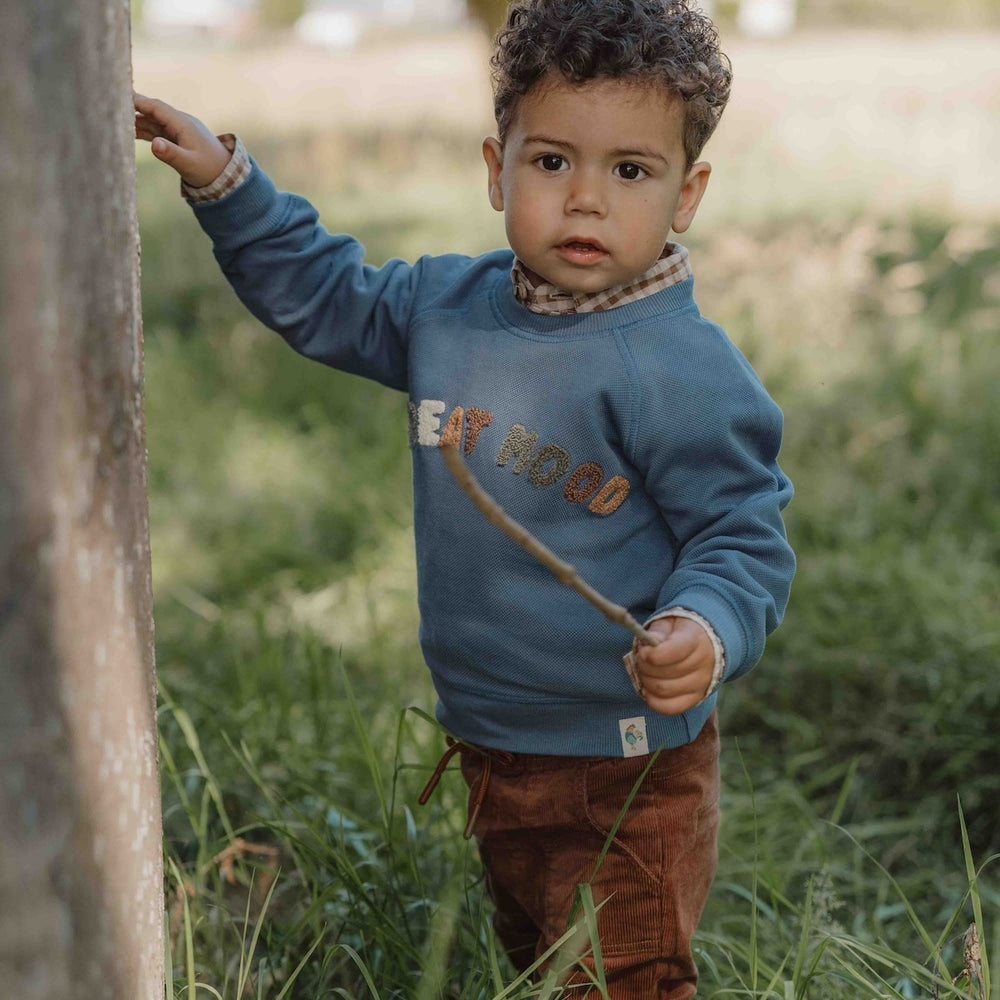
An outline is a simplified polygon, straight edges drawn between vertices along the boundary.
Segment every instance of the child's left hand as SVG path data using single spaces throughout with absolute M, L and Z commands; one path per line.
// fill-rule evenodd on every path
M 635 661 L 635 667 L 642 684 L 645 701 L 653 710 L 665 715 L 678 715 L 704 699 L 712 680 L 715 663 L 715 655 L 712 643 L 704 628 L 695 621 L 680 617 L 669 617 L 653 621 L 647 629 L 661 637 L 661 643 L 655 647 L 640 645 Z
M 136 112 L 135 119 L 135 138 L 150 142 L 153 154 L 174 169 L 188 185 L 196 188 L 211 184 L 222 172 L 230 161 L 231 153 L 222 143 L 200 120 L 161 101 L 135 93 L 133 99 Z

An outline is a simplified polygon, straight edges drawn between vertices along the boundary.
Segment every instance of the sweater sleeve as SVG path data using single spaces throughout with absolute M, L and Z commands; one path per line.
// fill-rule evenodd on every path
M 213 241 L 213 253 L 239 298 L 258 319 L 281 335 L 295 351 L 307 357 L 401 390 L 406 388 L 408 327 L 423 264 L 410 265 L 397 258 L 378 268 L 363 263 L 364 247 L 349 235 L 330 235 L 319 222 L 315 208 L 301 196 L 277 191 L 268 176 L 251 160 L 252 168 L 245 181 L 219 199 L 191 205 L 200 224 Z
M 702 322 L 698 336 L 683 346 L 674 365 L 643 373 L 636 450 L 636 463 L 675 540 L 675 562 L 658 595 L 658 613 L 678 605 L 702 616 L 715 630 L 724 647 L 725 681 L 751 670 L 762 654 L 766 636 L 780 623 L 788 598 L 796 561 L 787 540 L 781 514 L 792 495 L 792 485 L 777 464 L 783 416 L 750 367 L 719 330 Z

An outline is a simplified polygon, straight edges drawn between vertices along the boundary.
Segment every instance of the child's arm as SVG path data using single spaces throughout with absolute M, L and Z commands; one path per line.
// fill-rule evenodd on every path
M 301 355 L 403 390 L 408 380 L 407 354 L 410 318 L 425 272 L 433 269 L 435 277 L 425 284 L 434 287 L 462 264 L 457 258 L 432 268 L 423 259 L 412 266 L 395 258 L 379 269 L 364 263 L 364 248 L 348 234 L 331 235 L 319 222 L 315 209 L 304 198 L 279 190 L 237 143 L 238 182 L 202 198 L 237 162 L 237 157 L 198 120 L 160 101 L 135 95 L 137 138 L 151 140 L 154 154 L 175 169 L 186 183 L 185 193 L 203 230 L 212 238 L 215 258 L 243 303 L 259 320 L 279 334 Z
M 699 319 L 676 331 L 669 365 L 650 352 L 648 359 L 640 354 L 642 405 L 634 460 L 676 541 L 675 558 L 657 600 L 654 622 L 646 627 L 668 637 L 658 647 L 636 649 L 632 662 L 651 708 L 669 715 L 683 711 L 702 700 L 719 682 L 740 676 L 754 665 L 763 651 L 765 637 L 781 620 L 796 562 L 786 539 L 781 513 L 792 495 L 792 486 L 776 462 L 782 434 L 782 415 L 745 360 L 718 329 Z M 695 619 L 665 617 L 676 612 Z
M 154 155 L 177 171 L 183 180 L 192 187 L 200 187 L 210 184 L 228 164 L 231 154 L 216 136 L 199 120 L 174 108 L 162 101 L 134 94 L 135 118 L 135 134 L 138 139 L 149 141 Z

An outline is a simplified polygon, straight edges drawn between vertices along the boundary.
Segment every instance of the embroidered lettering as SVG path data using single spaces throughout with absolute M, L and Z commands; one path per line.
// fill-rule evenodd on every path
M 445 447 L 449 446 L 458 447 L 461 442 L 462 434 L 464 423 L 464 411 L 462 406 L 456 406 L 451 413 L 440 438 L 440 446 Z
M 491 425 L 494 416 L 491 412 L 475 407 L 470 407 L 467 414 L 467 428 L 464 452 L 467 456 L 472 453 L 476 446 L 480 432 Z
M 529 433 L 523 425 L 515 424 L 511 429 L 501 447 L 497 460 L 497 466 L 505 467 L 512 457 L 518 456 L 513 468 L 513 472 L 519 475 L 527 466 L 538 439 L 538 434 L 534 432 Z
M 418 406 L 413 402 L 409 400 L 407 404 L 408 418 L 408 439 L 410 447 L 415 447 L 417 443 Z
M 580 503 L 590 498 L 598 489 L 603 479 L 604 475 L 602 467 L 596 463 L 590 462 L 578 466 L 571 475 L 564 489 L 564 498 L 571 503 Z
M 618 509 L 627 497 L 630 487 L 629 481 L 620 476 L 616 475 L 609 480 L 594 497 L 588 507 L 590 511 L 602 515 L 609 515 Z
M 539 488 L 544 488 L 552 485 L 566 473 L 570 464 L 570 455 L 566 450 L 554 443 L 549 443 L 539 449 L 532 461 L 529 470 L 529 478 L 533 485 Z M 545 467 L 550 463 L 551 467 L 547 471 Z
M 439 430 L 441 426 L 439 416 L 446 408 L 446 404 L 439 400 L 421 400 L 418 406 L 417 421 L 417 440 L 420 445 L 429 446 L 437 446 L 440 440 Z
M 448 405 L 442 400 L 424 399 L 407 403 L 408 437 L 410 446 L 460 446 L 464 436 L 464 453 L 469 456 L 477 446 L 481 432 L 492 425 L 495 416 L 491 411 L 476 407 L 453 406 L 443 427 L 442 416 Z M 537 449 L 539 434 L 515 423 L 508 432 L 497 455 L 496 464 L 501 467 L 511 466 L 513 473 L 519 475 L 528 469 L 528 479 L 535 488 L 544 489 L 554 485 L 565 477 L 572 464 L 571 454 L 561 445 L 550 442 Z M 588 503 L 588 510 L 600 516 L 610 515 L 620 508 L 630 492 L 630 484 L 622 475 L 614 475 L 601 486 L 605 473 L 601 465 L 595 462 L 584 462 L 574 467 L 562 491 L 565 501 L 575 504 Z

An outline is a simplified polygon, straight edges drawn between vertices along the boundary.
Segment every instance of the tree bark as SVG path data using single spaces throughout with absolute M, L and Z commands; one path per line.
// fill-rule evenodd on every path
M 163 899 L 147 510 L 128 0 L 0 0 L 0 994 L 25 1000 L 101 997 L 144 1000 L 163 997 Z

